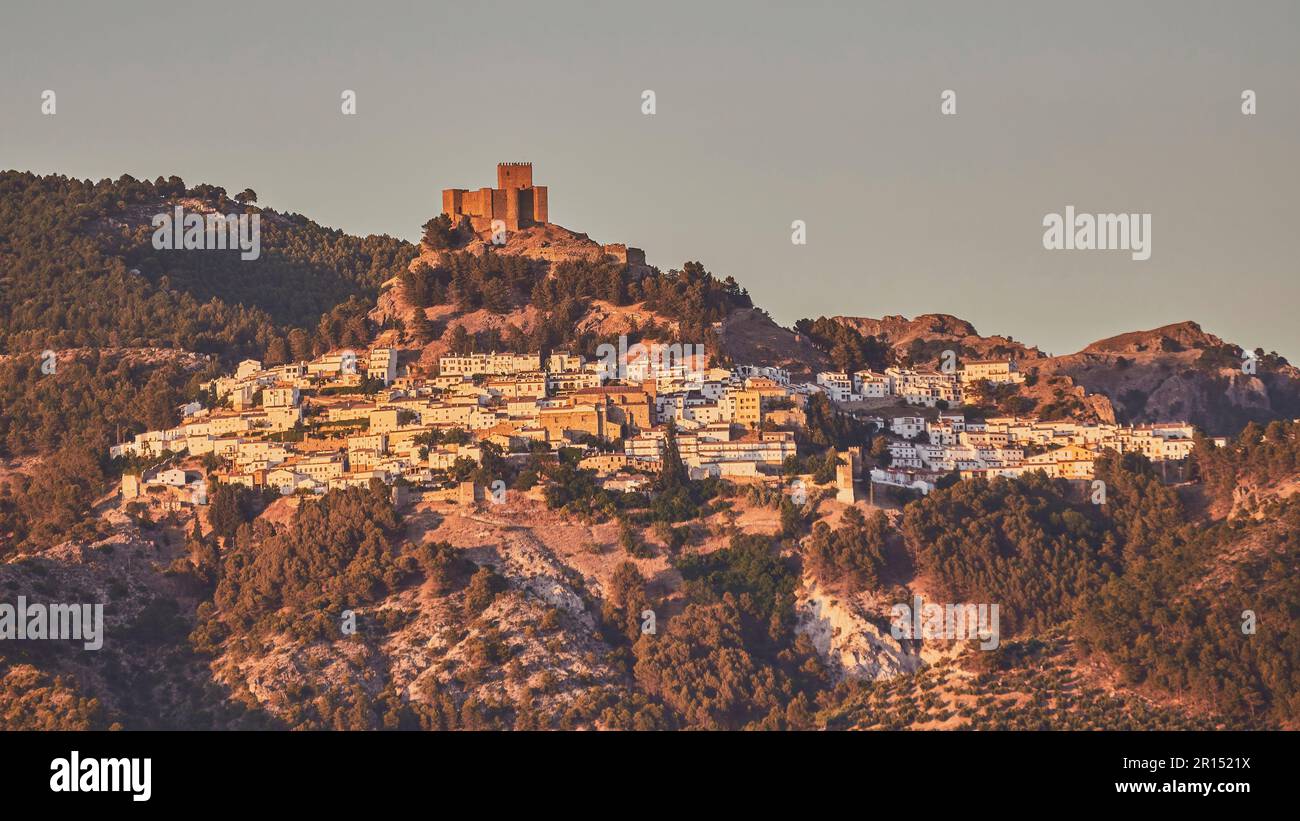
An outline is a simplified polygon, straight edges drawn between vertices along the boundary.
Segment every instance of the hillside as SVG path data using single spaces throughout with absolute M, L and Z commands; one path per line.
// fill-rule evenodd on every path
M 720 330 L 721 344 L 726 355 L 736 362 L 775 366 L 787 369 L 793 375 L 807 379 L 817 372 L 832 367 L 833 363 L 827 353 L 816 346 L 807 336 L 779 326 L 761 309 L 740 310 L 728 314 Z
M 1168 419 L 1185 419 L 1214 435 L 1237 433 L 1248 422 L 1300 416 L 1300 371 L 1277 355 L 1258 352 L 1254 373 L 1243 373 L 1243 349 L 1202 330 L 1195 322 L 1184 322 L 1147 331 L 1124 334 L 1091 344 L 1078 353 L 1049 359 L 1041 367 L 1042 374 L 1065 376 L 1091 393 L 1107 396 L 1122 421 L 1140 423 Z
M 953 350 L 960 360 L 976 358 L 1014 358 L 1028 378 L 1018 393 L 1032 401 L 1038 415 L 1053 419 L 1065 416 L 1081 420 L 1139 424 L 1183 418 L 1213 435 L 1234 434 L 1248 423 L 1300 417 L 1300 371 L 1275 354 L 1257 353 L 1254 373 L 1243 373 L 1243 349 L 1203 330 L 1196 322 L 1181 322 L 1150 330 L 1126 333 L 1092 343 L 1077 353 L 1051 357 L 1004 336 L 981 336 L 970 322 L 948 315 L 922 315 L 910 320 L 897 315 L 878 319 L 836 316 L 832 321 L 887 344 L 891 361 L 936 368 L 944 351 Z
M 79 653 L 60 643 L 6 643 L 0 656 L 0 719 L 5 727 L 168 729 L 540 729 L 1103 728 L 1300 726 L 1299 647 L 1290 625 L 1300 599 L 1293 571 L 1300 537 L 1300 423 L 1300 372 L 1274 354 L 1259 354 L 1255 373 L 1242 372 L 1242 350 L 1188 322 L 1104 339 L 1072 355 L 1053 356 L 950 315 L 816 318 L 781 329 L 736 281 L 692 260 L 668 271 L 644 265 L 626 248 L 549 224 L 516 232 L 503 247 L 428 229 L 420 247 L 388 237 L 354 237 L 256 205 L 254 195 L 169 179 L 88 182 L 8 172 L 0 183 L 0 572 L 0 587 L 48 600 L 108 602 L 105 650 Z M 1186 418 L 1213 434 L 1238 434 L 1221 448 L 1199 439 L 1177 486 L 1136 452 L 1095 460 L 1108 501 L 1094 505 L 1074 482 L 1031 471 L 1017 480 L 946 477 L 927 495 L 881 492 L 849 504 L 836 500 L 835 471 L 851 445 L 875 466 L 884 442 L 817 395 L 768 476 L 691 478 L 680 457 L 599 472 L 581 467 L 589 437 L 481 445 L 480 456 L 408 481 L 403 473 L 295 495 L 236 484 L 213 452 L 182 460 L 214 489 L 207 503 L 187 504 L 161 486 L 128 501 L 116 492 L 123 474 L 153 466 L 146 456 L 107 458 L 107 445 L 133 433 L 175 426 L 181 404 L 205 396 L 198 386 L 250 355 L 274 365 L 349 346 L 394 345 L 417 372 L 432 373 L 443 352 L 593 350 L 617 338 L 705 343 L 716 364 L 778 365 L 805 379 L 825 368 L 933 367 L 948 349 L 961 358 L 1015 358 L 1027 379 L 1007 391 L 1041 417 L 1133 422 Z M 150 214 L 173 207 L 262 218 L 261 258 L 154 251 Z M 919 597 L 927 601 L 999 603 L 1003 649 L 986 654 L 962 638 L 895 638 L 890 606 Z M 495 486 L 506 488 L 491 500 L 461 497 L 462 483 Z M 414 467 L 449 429 L 418 433 Z M 1259 616 L 1258 633 L 1241 631 L 1242 601 Z M 283 437 L 322 434 L 319 414 Z M 55 351 L 53 372 L 42 368 L 44 349 Z
M 599 245 L 586 236 L 550 223 L 510 233 L 500 247 L 465 229 L 451 229 L 442 217 L 427 223 L 421 250 L 404 272 L 386 282 L 368 317 L 374 325 L 395 329 L 380 338 L 414 350 L 413 360 L 430 373 L 439 356 L 450 351 L 489 350 L 569 350 L 593 358 L 599 345 L 626 335 L 629 344 L 641 341 L 684 342 L 703 346 L 717 365 L 732 361 L 718 334 L 727 318 L 752 307 L 748 294 L 732 277 L 717 278 L 696 261 L 665 272 L 644 264 L 638 254 L 621 244 Z
M 1150 728 L 1294 726 L 1287 674 L 1296 652 L 1278 621 L 1299 593 L 1287 574 L 1297 509 L 1238 530 L 1190 515 L 1148 475 L 1116 464 L 1107 475 L 1117 509 L 1101 516 L 1056 482 L 974 483 L 934 493 L 926 502 L 875 514 L 864 502 L 848 509 L 816 489 L 791 530 L 782 498 L 753 490 L 719 499 L 679 526 L 686 536 L 676 548 L 661 539 L 662 528 L 636 526 L 643 547 L 629 548 L 617 519 L 576 517 L 530 494 L 512 491 L 502 505 L 471 506 L 425 501 L 393 508 L 382 491 L 332 492 L 319 500 L 276 498 L 231 540 L 225 515 L 212 506 L 193 524 L 153 502 L 134 512 L 109 499 L 96 507 L 101 530 L 0 565 L 0 584 L 53 597 L 61 591 L 110 596 L 109 641 L 100 654 L 42 645 L 0 658 L 0 705 L 16 703 L 31 686 L 24 719 L 30 726 L 157 728 L 806 728 Z M 944 641 L 900 642 L 889 637 L 888 603 L 913 597 L 1003 602 L 1003 645 L 990 655 Z M 1205 470 L 1256 482 L 1256 510 L 1267 510 L 1273 475 L 1295 475 L 1295 434 L 1279 428 L 1271 440 L 1289 442 L 1285 464 L 1269 443 L 1245 441 Z M 1080 577 L 1076 563 L 1097 549 L 1122 574 L 1101 587 L 1037 583 L 1049 570 L 1063 581 Z M 1259 613 L 1261 632 L 1242 661 L 1227 662 L 1243 595 Z M 1156 653 L 1133 636 L 1152 629 L 1174 631 L 1169 640 L 1214 648 L 1210 655 Z M 913 541 L 931 527 L 967 548 L 965 559 L 934 562 L 946 539 Z M 875 548 L 875 526 L 885 527 L 877 572 L 851 574 Z M 979 540 L 1012 533 L 1006 567 Z M 658 615 L 658 633 L 642 636 L 640 614 L 648 607 Z M 734 690 L 724 697 L 704 683 L 727 680 Z M 1072 539 L 1088 534 L 1085 553 Z
M 340 343 L 347 318 L 358 311 L 348 303 L 372 301 L 381 283 L 405 268 L 416 248 L 387 236 L 358 238 L 319 225 L 302 216 L 256 208 L 256 194 L 248 190 L 236 202 L 221 188 L 205 184 L 187 187 L 177 176 L 142 182 L 129 176 L 96 182 L 8 171 L 0 173 L 0 274 L 0 353 L 90 346 L 137 347 L 177 347 L 230 360 L 280 347 L 284 356 L 310 354 Z M 261 221 L 261 254 L 257 259 L 242 260 L 238 249 L 197 254 L 153 249 L 151 218 L 179 206 L 191 213 L 256 214 Z
M 913 359 L 921 359 L 935 351 L 939 343 L 949 343 L 961 358 L 1014 358 L 1018 360 L 1038 359 L 1044 355 L 1036 348 L 1028 347 L 1005 336 L 982 337 L 970 322 L 947 314 L 923 314 L 911 319 L 897 315 L 874 319 L 859 317 L 834 316 L 830 319 L 855 329 L 863 335 L 873 336 L 888 343 L 899 355 L 915 353 Z

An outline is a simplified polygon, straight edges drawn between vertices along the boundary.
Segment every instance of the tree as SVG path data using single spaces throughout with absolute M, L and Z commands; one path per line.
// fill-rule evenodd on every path
M 463 325 L 457 324 L 451 331 L 447 343 L 449 353 L 457 355 L 463 355 L 471 353 L 474 349 L 474 343 L 472 338 Z
M 238 485 L 220 484 L 213 492 L 209 508 L 209 519 L 214 535 L 228 540 L 234 537 L 239 527 L 252 519 L 252 494 L 248 489 Z
M 609 590 L 603 607 L 602 618 L 605 623 L 616 628 L 628 642 L 635 642 L 641 633 L 640 624 L 640 614 L 650 606 L 645 590 L 645 579 L 634 563 L 625 560 L 618 565 L 611 579 Z
M 414 340 L 422 344 L 426 344 L 432 340 L 434 335 L 434 327 L 427 318 L 422 308 L 417 308 L 406 323 L 406 330 Z
M 493 278 L 484 283 L 481 290 L 483 306 L 492 313 L 503 314 L 508 312 L 512 309 L 514 300 L 513 292 L 501 278 Z
M 313 348 L 310 335 L 304 330 L 300 328 L 293 328 L 288 335 L 288 343 L 293 361 L 299 361 L 310 359 L 313 353 Z
M 445 250 L 451 248 L 454 243 L 455 233 L 449 216 L 444 213 L 427 221 L 422 227 L 423 231 L 422 240 L 423 244 L 431 250 Z
M 681 457 L 677 444 L 675 426 L 670 422 L 666 429 L 664 439 L 664 447 L 659 475 L 656 481 L 655 490 L 660 493 L 671 494 L 685 485 L 689 481 L 686 467 Z
M 291 354 L 288 344 L 284 338 L 278 336 L 269 341 L 264 358 L 265 365 L 275 365 L 287 363 L 290 360 Z
M 234 200 L 242 205 L 253 204 L 257 203 L 258 197 L 255 191 L 250 188 L 246 188 L 240 193 L 235 195 Z
M 653 554 L 645 543 L 636 527 L 628 519 L 622 518 L 619 524 L 619 544 L 628 555 L 640 558 L 645 558 Z
M 781 535 L 786 538 L 793 538 L 799 535 L 807 524 L 809 517 L 803 506 L 794 504 L 790 497 L 783 496 L 780 503 L 780 517 Z
M 878 466 L 883 467 L 887 467 L 890 465 L 891 455 L 888 442 L 884 436 L 877 436 L 872 439 L 870 447 L 869 454 Z
M 889 530 L 888 520 L 883 512 L 878 510 L 868 520 L 857 507 L 845 510 L 840 528 L 833 530 L 824 522 L 818 522 L 813 529 L 813 537 L 807 553 L 807 564 L 813 575 L 823 587 L 832 587 L 843 585 L 850 593 L 877 587 L 885 564 L 884 549 Z
M 446 595 L 462 583 L 475 569 L 473 563 L 463 557 L 462 552 L 445 542 L 427 542 L 420 545 L 415 552 L 416 559 L 433 590 L 440 595 Z
M 505 580 L 500 576 L 487 567 L 481 567 L 471 578 L 466 591 L 464 605 L 466 614 L 472 617 L 479 615 L 490 606 L 498 594 L 506 588 Z

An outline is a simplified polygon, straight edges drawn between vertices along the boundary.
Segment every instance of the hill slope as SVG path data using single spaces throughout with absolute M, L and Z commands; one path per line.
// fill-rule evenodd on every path
M 1031 377 L 1019 391 L 1040 409 L 1053 408 L 1080 420 L 1139 424 L 1184 419 L 1213 434 L 1234 434 L 1251 421 L 1263 422 L 1300 416 L 1300 371 L 1275 354 L 1256 353 L 1253 373 L 1243 372 L 1244 351 L 1188 321 L 1149 330 L 1126 333 L 1098 341 L 1073 354 L 1052 357 L 1004 336 L 981 336 L 970 322 L 948 315 L 922 315 L 912 319 L 894 315 L 879 319 L 836 316 L 832 321 L 886 343 L 894 361 L 926 367 L 936 367 L 944 350 L 953 350 L 961 360 L 976 358 L 1016 358 L 1021 371 Z

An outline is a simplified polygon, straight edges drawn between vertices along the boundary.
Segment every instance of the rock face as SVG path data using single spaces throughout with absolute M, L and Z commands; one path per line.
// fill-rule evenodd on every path
M 9 591 L 4 600 L 12 604 L 17 595 L 24 595 L 31 604 L 102 604 L 102 647 L 90 650 L 79 640 L 0 642 L 0 670 L 25 660 L 97 699 L 105 721 L 121 719 L 137 729 L 169 729 L 191 726 L 200 704 L 211 704 L 204 661 L 191 653 L 184 639 L 193 627 L 192 615 L 199 600 L 193 585 L 166 572 L 168 565 L 184 552 L 181 537 L 174 531 L 171 547 L 144 537 L 122 512 L 115 509 L 103 513 L 103 524 L 113 533 L 92 541 L 70 541 L 0 563 L 0 588 Z
M 291 723 L 296 709 L 284 696 L 308 687 L 340 693 L 361 692 L 373 700 L 389 693 L 404 702 L 432 704 L 440 699 L 494 704 L 527 702 L 546 715 L 557 715 L 582 694 L 622 683 L 622 674 L 604 660 L 612 649 L 601 636 L 584 580 L 527 529 L 484 515 L 468 514 L 429 534 L 435 539 L 450 537 L 461 544 L 462 555 L 479 567 L 489 567 L 503 579 L 504 587 L 485 610 L 472 617 L 465 614 L 465 590 L 438 597 L 423 586 L 400 590 L 374 605 L 355 611 L 360 633 L 390 617 L 402 625 L 376 640 L 351 637 L 307 643 L 279 634 L 250 655 L 228 648 L 214 664 L 215 678 L 275 718 Z M 500 646 L 496 656 L 485 655 L 493 646 Z
M 1248 422 L 1292 417 L 1300 412 L 1300 370 L 1286 363 L 1268 364 L 1261 362 L 1254 374 L 1243 372 L 1240 348 L 1202 330 L 1195 322 L 1182 322 L 1147 331 L 1123 334 L 1091 344 L 1079 353 L 1047 359 L 1038 367 L 1041 378 L 1065 377 L 1092 395 L 1107 397 L 1119 422 L 1138 424 L 1172 420 L 1186 420 L 1212 434 L 1233 433 Z
M 819 587 L 811 578 L 805 577 L 797 598 L 798 631 L 808 636 L 822 659 L 842 678 L 881 680 L 917 672 L 925 663 L 920 655 L 893 637 L 887 627 L 882 629 L 877 622 L 887 623 L 887 615 L 883 620 L 861 597 L 843 597 L 832 594 Z
M 491 232 L 476 234 L 461 250 L 478 256 L 490 250 L 497 253 L 516 255 L 552 264 L 572 260 L 598 260 L 606 256 L 630 265 L 634 277 L 651 270 L 646 264 L 644 252 L 621 243 L 601 244 L 591 239 L 588 234 L 576 232 L 553 223 L 545 223 L 507 232 L 503 245 L 493 245 Z M 421 257 L 431 264 L 437 261 L 427 257 L 439 254 L 422 248 Z
M 948 314 L 922 314 L 912 319 L 899 315 L 890 315 L 877 319 L 862 317 L 834 316 L 832 320 L 851 327 L 865 335 L 875 336 L 896 345 L 905 345 L 915 339 L 950 338 L 959 338 L 977 335 L 976 328 L 967 321 Z
M 344 693 L 360 690 L 373 699 L 388 690 L 403 702 L 428 703 L 450 694 L 458 703 L 470 698 L 489 703 L 514 702 L 527 698 L 547 713 L 559 713 L 579 695 L 594 688 L 618 684 L 620 674 L 602 660 L 611 649 L 600 638 L 590 614 L 574 604 L 582 598 L 555 579 L 527 581 L 507 571 L 507 587 L 477 618 L 467 623 L 462 619 L 463 593 L 435 600 L 419 590 L 405 590 L 357 613 L 358 624 L 363 626 L 391 613 L 407 619 L 401 628 L 377 642 L 345 639 L 305 644 L 282 637 L 264 644 L 259 653 L 244 656 L 224 655 L 214 664 L 215 678 L 277 719 L 290 721 L 294 710 L 284 695 L 308 687 Z M 499 641 L 504 655 L 519 666 L 517 678 L 498 660 L 485 665 L 484 646 Z M 562 615 L 554 629 L 537 629 L 554 606 L 547 599 L 559 601 Z
M 893 637 L 889 624 L 892 602 L 868 593 L 846 596 L 837 595 L 820 587 L 811 577 L 805 575 L 796 597 L 797 631 L 808 637 L 825 663 L 835 672 L 838 678 L 878 681 L 916 673 L 926 667 L 960 656 L 970 647 L 970 643 L 938 640 L 902 641 Z

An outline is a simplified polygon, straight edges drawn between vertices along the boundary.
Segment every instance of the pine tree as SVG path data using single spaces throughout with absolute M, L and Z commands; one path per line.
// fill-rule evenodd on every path
M 661 493 L 669 494 L 686 485 L 688 474 L 677 445 L 675 426 L 670 423 L 665 432 L 664 450 L 661 462 L 661 469 L 656 484 L 656 490 Z
M 417 309 L 406 323 L 406 330 L 414 340 L 422 344 L 427 343 L 432 340 L 434 331 L 433 327 L 425 315 L 423 309 Z
M 291 353 L 288 345 L 284 339 L 280 337 L 275 337 L 268 344 L 264 358 L 265 364 L 270 365 L 274 365 L 283 364 L 289 361 Z
M 463 325 L 458 324 L 451 331 L 448 341 L 448 350 L 450 354 L 461 355 L 471 353 L 474 348 L 474 344 L 468 332 Z

